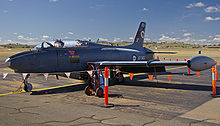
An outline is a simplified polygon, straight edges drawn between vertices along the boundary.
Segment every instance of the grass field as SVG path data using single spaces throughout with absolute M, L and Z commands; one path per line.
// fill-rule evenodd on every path
M 4 60 L 10 56 L 20 52 L 26 51 L 31 49 L 16 48 L 11 49 L 5 48 L 0 48 L 0 60 Z
M 178 58 L 180 60 L 188 59 L 189 58 L 193 56 L 200 55 L 202 55 L 210 57 L 217 61 L 220 61 L 220 49 L 209 48 L 209 49 L 161 49 L 153 50 L 154 51 L 173 51 L 178 53 L 176 54 L 165 54 L 157 53 L 155 56 L 156 59 L 158 55 L 161 60 L 164 58 L 167 60 L 169 60 L 171 58 L 172 60 L 176 60 Z M 200 50 L 201 52 L 201 54 L 198 54 L 198 51 Z

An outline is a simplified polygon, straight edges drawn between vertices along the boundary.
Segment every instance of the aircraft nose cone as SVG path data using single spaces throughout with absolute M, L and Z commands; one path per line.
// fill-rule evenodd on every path
M 11 66 L 11 62 L 10 58 L 7 58 L 5 61 L 6 66 L 9 67 Z

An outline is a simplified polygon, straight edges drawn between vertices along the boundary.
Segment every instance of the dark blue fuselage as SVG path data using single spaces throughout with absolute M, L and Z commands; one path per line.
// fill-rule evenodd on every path
M 17 54 L 8 58 L 10 58 L 10 65 L 8 62 L 8 67 L 9 67 L 15 70 L 15 72 L 24 73 L 48 73 L 65 72 L 84 71 L 88 69 L 87 62 L 108 61 L 145 61 L 153 59 L 153 53 L 151 54 L 146 54 L 146 49 L 147 48 L 142 48 L 136 49 L 128 48 L 117 46 L 100 46 L 96 47 L 83 47 L 61 48 L 57 48 L 53 47 L 49 48 L 45 48 L 37 50 L 29 51 Z M 151 51 L 152 50 L 147 50 L 147 51 Z

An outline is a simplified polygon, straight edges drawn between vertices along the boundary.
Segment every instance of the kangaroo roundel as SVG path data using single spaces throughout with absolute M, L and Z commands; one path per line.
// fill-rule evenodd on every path
M 144 37 L 145 32 L 143 31 L 141 31 L 141 38 L 145 38 Z

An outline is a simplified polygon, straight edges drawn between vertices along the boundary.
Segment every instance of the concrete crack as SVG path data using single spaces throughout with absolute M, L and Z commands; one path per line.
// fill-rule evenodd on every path
M 75 119 L 74 120 L 64 121 L 52 121 L 54 120 L 45 122 L 37 123 L 33 123 L 36 124 L 42 124 L 55 123 L 69 123 L 79 120 L 83 118 L 91 118 L 91 120 L 94 115 L 93 115 L 89 117 L 87 117 L 83 116 Z
M 0 106 L 0 107 L 4 108 L 13 109 L 17 111 L 18 112 L 12 113 L 8 113 L 11 114 L 15 114 L 26 113 L 30 114 L 41 115 L 39 113 L 25 112 L 24 109 L 29 108 L 36 108 L 40 106 L 31 106 L 18 108 L 8 107 L 4 106 Z
M 144 124 L 143 125 L 143 126 L 154 123 L 159 119 L 160 119 L 163 114 L 161 114 L 156 118 L 154 118 L 154 120 L 146 123 Z
M 79 120 L 84 118 L 85 119 L 91 119 L 95 121 L 98 121 L 96 122 L 87 122 L 83 123 L 83 122 L 78 124 L 72 125 L 70 126 L 76 126 L 90 124 L 94 124 L 94 125 L 98 123 L 105 124 L 106 125 L 113 126 L 115 125 L 108 124 L 103 122 L 103 121 L 118 118 L 116 117 L 106 118 L 102 119 L 98 119 L 94 118 L 96 116 L 94 115 L 88 117 L 84 116 L 71 120 L 67 121 L 53 121 L 55 120 L 49 121 L 38 123 L 33 123 L 38 125 L 42 124 L 41 125 L 43 124 L 54 123 L 73 123 Z M 127 124 L 126 126 L 128 126 Z

